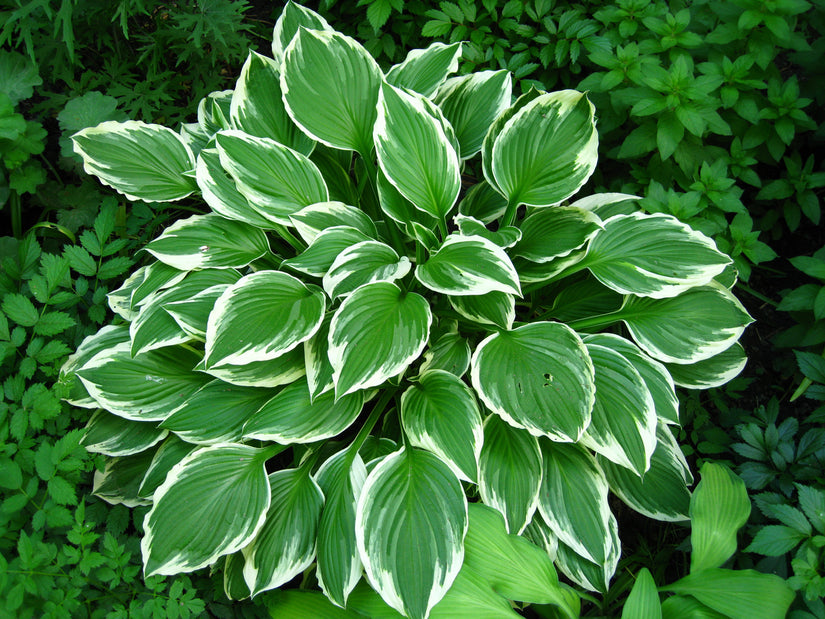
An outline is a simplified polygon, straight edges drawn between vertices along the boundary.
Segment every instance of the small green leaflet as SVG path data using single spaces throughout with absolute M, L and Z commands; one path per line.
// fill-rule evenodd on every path
M 454 234 L 447 237 L 435 253 L 431 254 L 430 258 L 416 269 L 415 276 L 422 284 L 431 290 L 450 295 L 480 295 L 495 291 L 521 296 L 518 274 L 504 250 L 482 236 L 466 236 Z
M 594 107 L 583 93 L 571 89 L 540 95 L 522 107 L 505 123 L 492 144 L 490 167 L 495 183 L 511 204 L 523 204 L 545 206 L 556 204 L 576 193 L 594 171 L 597 159 L 598 134 L 595 127 Z
M 336 398 L 361 389 L 379 385 L 389 378 L 402 372 L 420 355 L 427 343 L 433 315 L 425 298 L 415 293 L 405 293 L 395 284 L 387 282 L 377 282 L 362 286 L 345 299 L 332 318 L 329 337 L 329 359 L 334 370 L 333 376 Z
M 304 132 L 318 141 L 333 148 L 356 151 L 368 158 L 373 147 L 372 134 L 377 115 L 376 104 L 384 75 L 371 55 L 354 39 L 332 31 L 309 30 L 301 28 L 286 48 L 281 69 L 281 89 L 287 110 L 293 120 Z
M 431 370 L 422 373 L 404 393 L 401 398 L 401 423 L 410 445 L 428 450 L 439 456 L 453 471 L 459 479 L 475 483 L 478 476 L 478 460 L 483 438 L 481 414 L 473 392 L 459 377 L 442 370 Z
M 221 443 L 194 451 L 173 467 L 153 496 L 153 506 L 144 519 L 144 535 L 141 544 L 145 576 L 193 571 L 210 565 L 222 556 L 236 552 L 248 544 L 264 524 L 270 504 L 270 489 L 264 465 L 269 451 L 242 445 Z
M 431 114 L 427 106 L 420 98 L 385 83 L 381 89 L 378 104 L 378 115 L 374 130 L 375 147 L 379 166 L 393 186 L 417 208 L 442 221 L 453 207 L 460 191 L 460 166 L 458 156 L 438 119 Z
M 253 136 L 272 139 L 308 157 L 315 145 L 314 141 L 298 129 L 287 113 L 282 99 L 279 85 L 280 75 L 277 63 L 270 59 L 251 50 L 232 93 L 230 112 L 230 119 L 233 127 Z
M 588 268 L 603 284 L 620 293 L 659 298 L 674 296 L 692 287 L 705 285 L 722 272 L 730 262 L 730 258 L 719 252 L 711 239 L 669 215 L 636 213 L 626 215 L 617 215 L 603 221 L 603 229 L 597 232 L 590 243 L 587 255 L 580 266 Z
M 530 521 L 538 505 L 542 466 L 542 459 L 537 439 L 527 431 L 511 426 L 496 415 L 489 415 L 484 422 L 484 438 L 479 460 L 479 492 L 484 503 L 500 512 L 503 516 L 507 531 L 514 534 L 521 534 Z
M 328 189 L 321 173 L 312 161 L 300 153 L 271 139 L 254 137 L 237 130 L 220 131 L 215 137 L 221 165 L 232 177 L 239 192 L 245 196 L 258 212 L 272 222 L 282 225 L 291 225 L 289 216 L 306 206 L 329 199 Z
M 307 568 L 314 561 L 317 529 L 324 500 L 324 496 L 319 486 L 310 476 L 305 467 L 298 469 L 284 469 L 271 474 L 268 479 L 271 490 L 271 500 L 265 521 L 252 542 L 242 549 L 245 559 L 243 575 L 253 597 L 261 592 L 279 587 Z
M 118 122 L 108 121 L 94 127 L 86 128 L 72 136 L 75 152 L 82 157 L 86 173 L 97 176 L 103 183 L 114 188 L 131 200 L 143 200 L 149 202 L 177 201 L 187 196 L 197 189 L 195 182 L 189 175 L 196 163 L 193 152 L 177 133 L 163 126 L 135 121 Z
M 208 321 L 204 362 L 207 368 L 223 365 L 240 365 L 250 362 L 271 360 L 285 354 L 313 335 L 323 320 L 325 309 L 325 299 L 322 291 L 310 289 L 299 280 L 285 273 L 276 271 L 260 271 L 245 276 L 227 289 L 218 299 Z
M 444 596 L 461 568 L 464 554 L 463 542 L 468 526 L 467 504 L 461 484 L 444 462 L 430 452 L 405 447 L 383 459 L 368 475 L 358 502 L 356 517 L 356 533 L 359 552 L 369 583 L 390 606 L 412 619 L 425 619 L 434 605 Z
M 572 329 L 561 323 L 535 322 L 510 331 L 495 333 L 481 342 L 474 352 L 471 364 L 471 380 L 476 392 L 488 408 L 516 427 L 526 428 L 533 435 L 564 441 L 578 441 L 590 422 L 595 393 L 592 362 L 580 338 Z
M 426 97 L 430 97 L 446 79 L 448 75 L 458 70 L 458 62 L 461 55 L 462 46 L 460 42 L 447 45 L 443 43 L 437 42 L 424 49 L 415 49 L 410 51 L 403 62 L 390 68 L 386 75 L 386 81 L 393 86 L 414 91 Z

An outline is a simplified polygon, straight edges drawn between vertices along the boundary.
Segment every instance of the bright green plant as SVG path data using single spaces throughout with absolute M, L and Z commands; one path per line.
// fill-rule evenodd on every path
M 498 553 L 520 533 L 537 543 L 573 581 L 590 590 L 606 590 L 621 554 L 617 523 L 607 504 L 610 490 L 642 514 L 665 521 L 688 519 L 691 474 L 669 427 L 679 422 L 675 384 L 701 388 L 723 383 L 742 368 L 745 352 L 736 342 L 751 319 L 729 290 L 731 261 L 705 236 L 668 215 L 640 213 L 625 194 L 601 194 L 568 202 L 596 169 L 597 135 L 593 107 L 582 92 L 529 92 L 514 102 L 506 70 L 455 76 L 462 44 L 435 44 L 383 72 L 359 43 L 331 29 L 321 16 L 290 2 L 275 27 L 271 58 L 251 53 L 233 90 L 215 93 L 201 101 L 197 122 L 176 132 L 157 124 L 107 122 L 80 132 L 72 139 L 87 171 L 133 200 L 174 201 L 198 195 L 213 212 L 178 221 L 144 248 L 152 258 L 107 298 L 121 319 L 85 340 L 64 370 L 66 381 L 76 377 L 70 402 L 98 410 L 88 424 L 83 444 L 111 457 L 94 482 L 97 496 L 129 506 L 147 505 L 142 546 L 145 576 L 191 572 L 220 562 L 228 596 L 237 599 L 283 587 L 303 572 L 337 607 L 349 604 L 363 572 L 375 599 L 410 617 L 451 616 L 455 607 L 482 590 L 486 604 L 509 609 L 508 599 L 554 605 L 566 616 L 576 615 L 577 601 L 545 560 L 542 591 L 501 586 Z M 480 557 L 472 550 L 475 525 L 502 540 Z

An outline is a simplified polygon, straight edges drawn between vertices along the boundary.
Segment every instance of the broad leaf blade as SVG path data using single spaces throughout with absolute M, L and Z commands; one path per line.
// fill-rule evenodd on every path
M 647 568 L 642 568 L 636 576 L 636 580 L 623 608 L 622 615 L 622 619 L 662 619 L 662 611 L 661 604 L 655 582 L 650 572 Z
M 602 221 L 591 212 L 573 207 L 559 207 L 550 209 L 537 209 L 520 224 L 522 236 L 511 252 L 515 256 L 519 256 L 536 263 L 544 263 L 567 256 L 575 250 L 584 246 L 602 227 Z
M 416 49 L 409 52 L 404 61 L 390 68 L 386 75 L 386 81 L 391 85 L 417 92 L 426 97 L 430 97 L 446 79 L 448 75 L 458 70 L 458 61 L 461 55 L 462 43 L 445 44 L 437 42 L 424 49 Z
M 103 454 L 111 457 L 132 455 L 146 450 L 163 440 L 169 432 L 161 429 L 155 423 L 126 420 L 98 408 L 86 424 L 85 431 L 80 442 L 89 452 Z
M 747 356 L 744 348 L 737 342 L 728 348 L 708 358 L 692 364 L 667 364 L 667 370 L 671 375 L 675 384 L 690 389 L 707 389 L 721 386 L 739 375 L 747 363 Z
M 338 255 L 323 278 L 323 288 L 332 299 L 348 294 L 364 284 L 380 281 L 393 282 L 406 276 L 412 266 L 407 256 L 399 257 L 395 250 L 387 245 L 378 241 L 364 241 L 346 249 Z

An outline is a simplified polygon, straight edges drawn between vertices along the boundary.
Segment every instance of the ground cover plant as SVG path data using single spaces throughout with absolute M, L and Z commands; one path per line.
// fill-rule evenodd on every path
M 472 598 L 481 607 L 510 609 L 509 599 L 555 605 L 562 615 L 577 615 L 578 598 L 546 563 L 541 594 L 512 583 L 500 597 L 496 560 L 519 532 L 543 547 L 569 579 L 588 590 L 605 591 L 621 554 L 617 525 L 608 505 L 609 489 L 636 511 L 661 520 L 687 520 L 691 474 L 669 427 L 679 422 L 674 384 L 703 388 L 724 383 L 741 369 L 745 354 L 736 342 L 751 319 L 729 289 L 735 281 L 730 261 L 709 238 L 666 214 L 642 214 L 626 194 L 601 194 L 570 201 L 597 167 L 594 108 L 581 91 L 529 91 L 512 103 L 512 81 L 506 70 L 455 76 L 462 45 L 433 44 L 384 72 L 357 42 L 334 31 L 318 14 L 289 3 L 275 27 L 271 58 L 251 53 L 233 90 L 214 93 L 200 103 L 198 122 L 175 132 L 158 124 L 106 122 L 72 137 L 86 170 L 131 199 L 165 203 L 199 195 L 213 212 L 179 220 L 144 248 L 151 258 L 108 298 L 122 320 L 86 339 L 64 370 L 76 406 L 98 408 L 86 430 L 84 445 L 111 457 L 95 481 L 96 495 L 129 506 L 148 505 L 141 544 L 146 576 L 190 572 L 220 562 L 228 597 L 243 598 L 283 586 L 306 571 L 330 601 L 342 607 L 355 591 L 363 569 L 374 596 L 408 617 L 437 616 Z

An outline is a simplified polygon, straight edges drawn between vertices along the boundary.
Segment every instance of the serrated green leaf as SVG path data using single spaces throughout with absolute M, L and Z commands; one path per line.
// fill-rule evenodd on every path
M 12 321 L 23 327 L 31 327 L 37 324 L 40 316 L 39 313 L 30 299 L 23 295 L 18 293 L 8 293 L 3 296 L 2 305 L 0 305 L 5 315 Z

